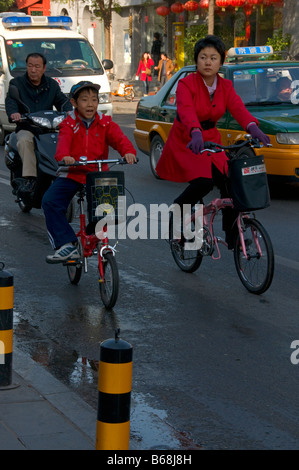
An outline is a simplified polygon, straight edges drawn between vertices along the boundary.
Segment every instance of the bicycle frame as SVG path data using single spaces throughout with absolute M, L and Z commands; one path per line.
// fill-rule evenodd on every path
M 216 248 L 217 252 L 217 257 L 212 253 L 212 259 L 216 260 L 221 258 L 221 253 L 219 247 L 219 242 L 227 246 L 227 244 L 221 237 L 214 235 L 214 221 L 215 217 L 220 210 L 227 207 L 233 207 L 233 203 L 232 199 L 228 198 L 216 198 L 206 205 L 203 205 L 203 226 L 207 227 L 211 235 L 213 244 Z M 243 218 L 249 218 L 249 213 L 239 213 L 236 221 L 240 237 L 241 246 L 245 258 L 248 259 L 248 257 L 244 237 L 242 223 Z M 196 218 L 201 217 L 201 211 L 196 211 L 186 220 L 186 224 L 190 224 L 190 221 L 194 222 Z M 255 243 L 257 249 L 260 256 L 262 256 L 262 251 L 255 233 L 253 231 L 253 236 Z
M 98 253 L 98 263 L 99 273 L 102 281 L 104 277 L 103 263 L 104 255 L 107 251 L 111 252 L 115 257 L 116 248 L 109 245 L 109 241 L 107 235 L 107 231 L 104 226 L 98 237 L 96 234 L 87 235 L 86 230 L 86 217 L 84 207 L 85 194 L 85 190 L 83 188 L 79 193 L 79 198 L 78 198 L 80 210 L 80 214 L 79 218 L 80 222 L 80 229 L 76 234 L 77 238 L 80 238 L 82 246 L 82 252 L 84 263 L 84 272 L 87 273 L 88 269 L 87 262 L 87 258 L 91 257 L 95 252 L 99 244 L 102 244 L 101 248 Z M 103 160 L 98 160 L 91 163 L 96 163 L 98 166 L 98 171 L 101 171 Z M 68 261 L 67 264 L 79 264 L 76 260 L 72 261 Z M 81 164 L 89 164 L 92 162 L 85 160 Z M 118 160 L 109 160 L 110 163 L 114 162 L 118 162 Z M 107 160 L 104 161 L 106 164 Z

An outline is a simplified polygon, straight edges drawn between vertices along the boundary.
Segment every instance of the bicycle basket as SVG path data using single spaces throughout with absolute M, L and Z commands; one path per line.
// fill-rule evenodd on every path
M 253 155 L 252 157 L 245 154 L 240 154 L 240 157 L 228 161 L 228 174 L 230 181 L 230 186 L 231 194 L 235 208 L 239 211 L 247 211 L 263 209 L 270 205 L 270 198 L 266 170 L 263 155 Z
M 124 196 L 125 191 L 124 182 L 124 173 L 115 171 L 107 171 L 103 172 L 96 172 L 88 173 L 86 177 L 86 192 L 88 215 L 89 223 L 96 222 L 105 217 L 108 224 L 117 224 L 126 220 L 125 217 L 125 203 L 124 198 L 120 198 L 120 196 Z

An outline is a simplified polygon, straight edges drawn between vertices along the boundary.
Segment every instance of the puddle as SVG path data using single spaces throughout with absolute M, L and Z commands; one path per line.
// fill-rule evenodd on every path
M 146 396 L 139 393 L 132 392 L 131 415 L 131 437 L 137 444 L 139 449 L 144 450 L 198 450 L 203 448 L 196 444 L 188 437 L 186 433 L 175 430 L 167 421 L 167 411 L 151 407 L 147 402 Z
M 94 344 L 94 348 L 90 348 L 89 354 L 83 355 L 74 350 L 69 351 L 65 349 L 66 345 L 50 339 L 41 332 L 38 327 L 32 325 L 15 310 L 14 315 L 14 342 L 18 348 L 44 367 L 55 377 L 83 398 L 96 411 L 98 407 L 98 356 L 100 352 L 98 342 Z M 168 416 L 165 410 L 152 407 L 148 404 L 155 397 L 135 392 L 133 384 L 131 399 L 130 438 L 130 445 L 132 449 L 145 450 L 181 450 L 202 449 L 196 444 L 183 432 L 175 429 L 167 422 Z M 116 319 L 112 319 L 113 324 Z

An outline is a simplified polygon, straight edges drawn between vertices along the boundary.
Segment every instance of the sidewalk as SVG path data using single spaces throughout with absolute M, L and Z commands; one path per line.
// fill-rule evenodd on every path
M 40 365 L 34 362 L 30 357 L 23 354 L 18 349 L 14 347 L 13 358 L 13 376 L 12 385 L 19 384 L 16 388 L 5 390 L 0 390 L 0 450 L 95 450 L 97 412 L 92 408 L 77 395 L 57 380 Z
M 42 366 L 14 346 L 13 357 L 13 374 L 12 385 L 18 385 L 17 387 L 4 390 L 0 389 L 0 450 L 95 450 L 96 440 L 97 411 L 89 405 L 78 395 L 54 377 Z M 197 449 L 188 437 L 183 437 L 164 421 L 165 411 L 152 408 L 147 404 L 143 402 L 143 396 L 136 394 L 131 399 L 131 410 L 129 451 L 175 449 Z

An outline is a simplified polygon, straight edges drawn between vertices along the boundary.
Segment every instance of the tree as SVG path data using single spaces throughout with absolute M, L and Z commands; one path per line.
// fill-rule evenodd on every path
M 119 4 L 116 0 L 92 0 L 92 6 L 94 15 L 102 20 L 104 25 L 105 50 L 105 58 L 110 58 L 110 60 L 112 56 L 111 45 L 111 35 L 112 15 L 112 11 L 120 12 L 121 8 Z
M 111 35 L 112 15 L 112 11 L 120 12 L 121 8 L 120 4 L 115 0 L 91 0 L 90 4 L 93 14 L 95 18 L 99 18 L 103 21 L 104 27 L 105 49 L 105 58 L 111 58 L 112 55 L 111 50 Z M 62 1 L 62 3 L 66 3 L 67 0 L 56 0 L 57 1 Z M 68 0 L 74 3 L 80 0 Z M 81 0 L 83 4 L 85 0 Z
M 2 12 L 9 11 L 10 7 L 12 7 L 15 2 L 15 0 L 0 0 L 0 12 Z

